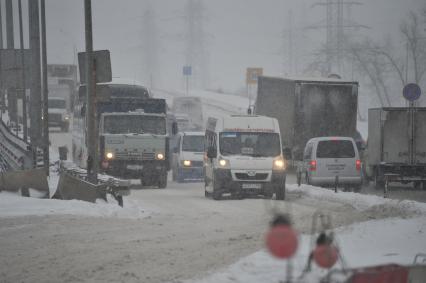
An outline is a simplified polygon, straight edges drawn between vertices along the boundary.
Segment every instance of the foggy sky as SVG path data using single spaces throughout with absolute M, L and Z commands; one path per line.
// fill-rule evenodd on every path
M 267 75 L 282 75 L 282 58 L 280 53 L 283 45 L 282 32 L 288 27 L 290 10 L 293 20 L 294 46 L 294 59 L 297 66 L 294 71 L 301 72 L 315 49 L 325 42 L 325 29 L 307 30 L 301 29 L 309 25 L 314 25 L 325 19 L 325 8 L 311 6 L 318 1 L 276 0 L 204 0 L 206 11 L 205 25 L 206 37 L 205 45 L 209 54 L 210 70 L 210 87 L 214 89 L 221 88 L 232 92 L 244 87 L 245 69 L 250 66 L 263 67 Z M 92 0 L 94 36 L 94 49 L 109 49 L 111 53 L 113 76 L 139 81 L 148 85 L 142 64 L 144 40 L 142 36 L 142 19 L 147 1 L 133 0 Z M 184 27 L 183 10 L 186 0 L 158 0 L 150 2 L 156 13 L 157 34 L 158 66 L 156 74 L 153 74 L 155 87 L 170 88 L 183 88 L 182 69 L 184 63 Z M 84 51 L 84 1 L 71 0 L 46 0 L 48 63 L 76 63 L 75 51 Z M 364 1 L 362 6 L 352 7 L 352 19 L 372 29 L 358 31 L 359 35 L 365 33 L 376 38 L 383 38 L 389 34 L 397 42 L 400 21 L 412 10 L 417 10 L 425 6 L 424 0 L 376 0 Z M 2 3 L 3 23 L 5 19 L 4 3 Z M 19 36 L 16 32 L 15 41 L 17 45 Z M 25 15 L 27 1 L 23 1 Z M 17 11 L 14 22 L 17 23 Z

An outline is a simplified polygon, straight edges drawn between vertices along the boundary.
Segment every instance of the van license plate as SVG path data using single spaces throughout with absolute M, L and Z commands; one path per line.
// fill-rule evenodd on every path
M 261 189 L 261 184 L 255 183 L 253 184 L 242 184 L 242 188 L 245 189 Z

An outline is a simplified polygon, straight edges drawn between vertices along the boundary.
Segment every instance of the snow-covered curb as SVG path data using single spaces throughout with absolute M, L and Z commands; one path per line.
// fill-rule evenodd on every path
M 381 220 L 374 220 L 343 227 L 336 230 L 336 236 L 346 264 L 350 268 L 388 263 L 411 264 L 416 253 L 426 253 L 426 217 L 421 217 L 409 219 L 398 219 L 394 218 Z M 267 251 L 261 250 L 240 260 L 229 267 L 202 279 L 191 280 L 187 282 L 209 283 L 218 282 L 224 283 L 231 282 L 239 282 L 250 283 L 259 282 L 268 283 L 284 281 L 286 277 L 286 262 L 272 257 Z M 311 241 L 311 237 L 303 234 L 299 239 L 299 249 L 293 260 L 293 277 L 300 276 L 308 258 Z M 325 270 L 314 267 L 312 272 L 298 282 L 319 282 L 319 278 L 327 274 Z
M 124 203 L 124 208 L 120 207 L 114 199 L 108 199 L 108 203 L 102 200 L 98 200 L 97 203 L 93 203 L 76 200 L 63 200 L 49 199 L 27 198 L 12 193 L 2 192 L 0 195 L 0 217 L 6 217 L 25 216 L 29 215 L 33 216 L 56 215 L 74 215 L 81 216 L 104 217 L 128 218 L 135 219 L 147 217 L 151 214 L 151 211 L 145 209 L 143 205 L 138 201 L 125 198 Z
M 296 184 L 286 185 L 287 192 L 291 194 L 296 194 L 316 200 L 335 202 L 352 206 L 355 210 L 363 211 L 373 209 L 392 210 L 396 210 L 401 213 L 401 217 L 408 214 L 417 215 L 426 215 L 426 203 L 422 203 L 409 200 L 400 200 L 384 198 L 379 196 L 348 192 L 343 192 L 339 191 L 336 193 L 331 189 L 327 189 L 306 185 L 301 185 L 299 188 Z

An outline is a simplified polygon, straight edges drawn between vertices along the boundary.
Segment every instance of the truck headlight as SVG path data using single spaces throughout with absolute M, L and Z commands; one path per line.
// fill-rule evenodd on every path
M 107 152 L 106 154 L 106 158 L 109 159 L 113 159 L 114 158 L 114 154 L 111 152 Z
M 163 153 L 157 153 L 156 155 L 156 159 L 159 160 L 164 160 L 165 157 Z
M 189 160 L 184 160 L 183 163 L 183 165 L 187 167 L 191 166 L 191 161 Z
M 221 168 L 229 168 L 230 164 L 229 160 L 225 159 L 220 157 L 218 160 L 218 163 Z
M 69 116 L 65 116 L 64 118 L 65 120 L 69 120 Z
M 279 158 L 274 160 L 273 163 L 273 169 L 276 170 L 285 170 L 286 168 L 286 161 L 281 157 Z

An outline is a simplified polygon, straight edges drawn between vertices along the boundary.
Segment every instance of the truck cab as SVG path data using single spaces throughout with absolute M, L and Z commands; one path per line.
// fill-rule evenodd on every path
M 212 117 L 208 119 L 205 137 L 205 158 L 204 162 L 205 174 L 205 197 L 211 196 L 215 199 L 220 199 L 224 193 L 241 199 L 246 195 L 262 195 L 267 198 L 271 198 L 275 194 L 277 200 L 283 200 L 285 196 L 286 162 L 283 156 L 280 131 L 278 121 L 274 118 L 262 116 L 242 115 L 232 115 L 217 119 Z
M 48 100 L 48 112 L 49 118 L 48 123 L 49 127 L 60 127 L 62 131 L 66 132 L 69 130 L 70 120 L 70 115 L 67 109 L 67 103 L 65 98 L 59 97 L 49 97 Z
M 166 114 L 145 113 L 141 110 L 129 112 L 120 112 L 102 113 L 100 120 L 100 152 L 101 168 L 108 174 L 128 178 L 140 178 L 142 185 L 153 186 L 157 186 L 164 189 L 167 185 L 167 173 L 169 168 L 168 153 L 168 148 L 169 144 L 166 127 Z

